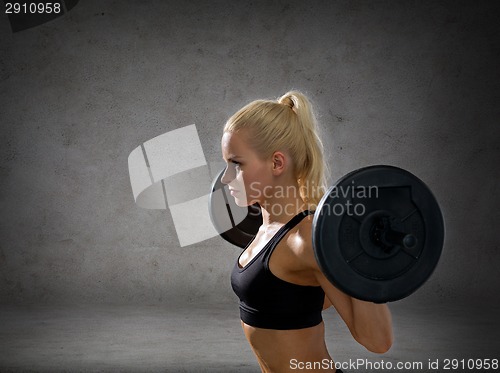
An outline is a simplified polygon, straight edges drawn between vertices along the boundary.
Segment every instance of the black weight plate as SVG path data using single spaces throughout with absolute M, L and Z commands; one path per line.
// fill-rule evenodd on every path
M 216 230 L 223 239 L 241 248 L 246 247 L 249 242 L 253 239 L 262 223 L 262 217 L 260 208 L 258 204 L 253 205 L 246 207 L 241 207 L 236 204 L 233 197 L 230 194 L 226 186 L 220 181 L 225 170 L 222 170 L 217 176 L 212 184 L 209 200 L 209 211 L 212 222 Z
M 359 299 L 380 303 L 398 300 L 408 296 L 418 288 L 429 278 L 439 261 L 444 241 L 444 223 L 442 213 L 436 200 L 429 188 L 419 179 L 408 171 L 392 166 L 370 166 L 352 172 L 341 178 L 322 198 L 315 213 L 313 224 L 313 243 L 316 259 L 325 276 L 336 286 L 347 294 Z M 386 250 L 376 244 L 372 234 L 376 220 L 381 216 L 388 217 L 394 230 L 412 234 L 418 243 L 410 248 L 396 245 Z

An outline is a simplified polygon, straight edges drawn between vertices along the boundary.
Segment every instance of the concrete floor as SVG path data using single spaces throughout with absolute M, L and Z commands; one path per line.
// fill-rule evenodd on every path
M 236 303 L 226 304 L 133 306 L 115 305 L 54 306 L 44 305 L 0 305 L 0 372 L 107 372 L 260 372 L 258 365 L 240 329 Z M 402 301 L 391 304 L 396 339 L 393 347 L 387 354 L 377 355 L 368 352 L 353 340 L 337 314 L 331 310 L 324 313 L 329 351 L 336 361 L 343 362 L 365 359 L 370 363 L 422 362 L 422 368 L 390 371 L 446 372 L 463 370 L 443 370 L 444 359 L 500 358 L 500 351 L 498 339 L 499 325 L 498 318 L 500 307 L 483 305 L 475 303 L 466 307 L 454 304 L 421 304 L 417 306 Z M 439 359 L 440 369 L 428 369 L 429 360 Z M 358 369 L 344 369 L 348 372 L 373 371 L 359 366 Z

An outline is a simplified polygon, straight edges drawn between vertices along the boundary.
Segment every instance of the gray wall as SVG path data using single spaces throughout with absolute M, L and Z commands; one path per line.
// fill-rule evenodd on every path
M 321 1 L 187 2 L 162 1 L 81 1 L 70 13 L 46 24 L 13 34 L 5 16 L 0 17 L 0 208 L 0 298 L 2 302 L 142 302 L 235 301 L 229 285 L 229 271 L 239 251 L 218 237 L 181 249 L 168 211 L 143 210 L 134 205 L 126 161 L 130 151 L 145 141 L 173 129 L 196 123 L 207 161 L 220 161 L 220 133 L 226 117 L 254 98 L 275 97 L 292 88 L 302 89 L 316 104 L 334 180 L 352 169 L 372 164 L 390 164 L 406 168 L 427 182 L 440 202 L 446 219 L 447 235 L 442 260 L 432 278 L 406 302 L 437 299 L 454 300 L 469 296 L 497 296 L 499 289 L 499 153 L 500 12 L 496 1 Z

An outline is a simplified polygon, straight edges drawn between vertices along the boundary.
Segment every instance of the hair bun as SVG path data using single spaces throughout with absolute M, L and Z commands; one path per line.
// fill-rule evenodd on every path
M 293 109 L 295 105 L 294 101 L 290 95 L 284 95 L 279 99 L 279 103 L 280 103 L 289 107 L 292 109 Z

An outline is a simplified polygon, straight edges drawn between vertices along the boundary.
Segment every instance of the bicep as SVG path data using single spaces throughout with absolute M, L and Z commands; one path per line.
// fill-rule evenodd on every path
M 317 262 L 312 245 L 311 235 L 312 225 L 308 224 L 302 227 L 300 243 L 296 252 L 300 263 L 304 270 L 310 273 L 312 272 L 315 278 L 315 282 L 321 286 L 325 293 L 325 297 L 323 309 L 327 308 L 331 305 L 333 305 L 347 326 L 354 338 L 356 338 L 354 326 L 354 319 L 352 298 L 333 285 L 325 276 L 321 271 Z
M 336 287 L 326 278 L 322 272 L 319 269 L 315 271 L 317 281 L 324 291 L 325 293 L 325 305 L 329 302 L 336 310 L 347 326 L 353 336 L 355 337 L 354 330 L 354 320 L 352 302 L 352 298 L 348 295 L 343 292 Z

